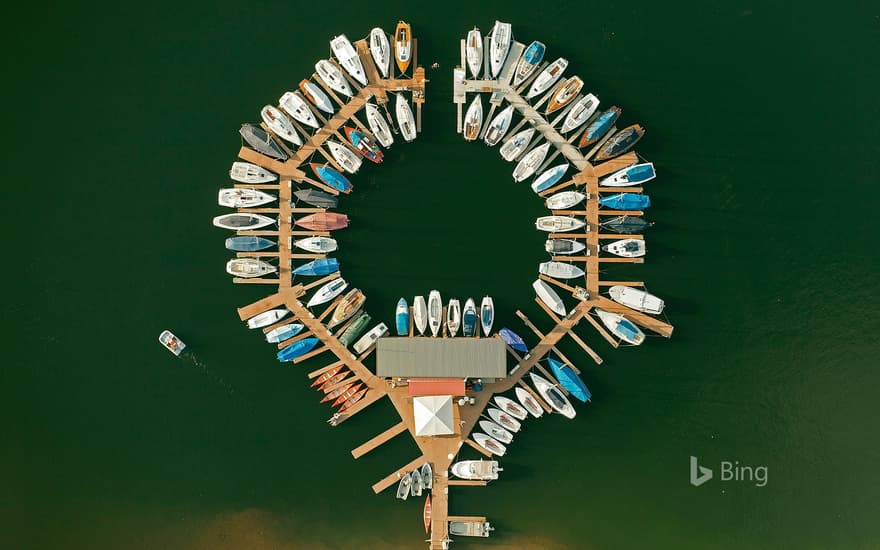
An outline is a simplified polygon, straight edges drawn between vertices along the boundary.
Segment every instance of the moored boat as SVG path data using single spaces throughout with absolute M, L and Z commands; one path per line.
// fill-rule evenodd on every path
M 365 108 L 367 121 L 371 131 L 376 138 L 383 147 L 389 147 L 393 144 L 394 140 L 390 127 L 384 116 L 376 105 L 372 103 L 366 103 Z
M 457 334 L 461 324 L 461 316 L 460 303 L 458 299 L 450 299 L 447 305 L 446 325 L 448 330 L 448 335 L 454 338 Z
M 483 111 L 480 94 L 475 94 L 474 98 L 466 112 L 464 120 L 463 131 L 463 136 L 466 141 L 475 141 L 479 136 L 480 131 L 482 127 L 483 117 Z
M 364 86 L 367 86 L 367 80 L 360 58 L 352 44 L 346 36 L 343 34 L 335 37 L 330 41 L 330 46 L 333 53 L 345 71 Z
M 360 384 L 354 384 L 350 386 L 345 391 L 335 397 L 331 403 L 331 407 L 337 407 L 341 405 L 356 395 L 361 391 L 362 385 Z
M 502 139 L 509 129 L 513 116 L 514 109 L 513 105 L 509 105 L 497 115 L 493 119 L 488 126 L 484 138 L 484 142 L 491 147 L 495 145 Z
M 309 163 L 310 168 L 321 181 L 331 187 L 347 194 L 351 192 L 352 188 L 351 182 L 341 173 L 330 166 L 316 163 Z
M 546 47 L 541 41 L 533 41 L 524 51 L 517 64 L 513 79 L 513 86 L 517 87 L 525 81 L 534 71 L 544 58 Z
M 646 251 L 645 241 L 641 239 L 636 239 L 628 238 L 612 242 L 606 245 L 602 246 L 602 250 L 616 255 L 622 257 L 641 257 L 645 255 Z
M 287 316 L 291 312 L 285 308 L 279 308 L 266 311 L 249 318 L 246 322 L 248 328 L 253 329 L 262 328 L 272 324 Z
M 536 147 L 523 156 L 515 168 L 513 175 L 514 182 L 519 182 L 533 175 L 544 161 L 549 151 L 551 144 L 552 143 L 548 142 Z
M 430 532 L 432 513 L 431 495 L 429 493 L 426 498 L 423 510 L 423 521 L 425 529 L 426 535 Z M 431 488 L 426 486 L 427 490 Z M 423 477 L 423 482 L 424 480 L 424 474 Z
M 661 314 L 664 308 L 664 301 L 658 297 L 643 290 L 627 286 L 616 285 L 609 288 L 608 292 L 612 300 L 635 310 L 646 313 L 657 315 Z
M 554 374 L 562 387 L 566 389 L 570 395 L 583 402 L 587 402 L 591 400 L 591 393 L 585 384 L 569 365 L 552 358 L 547 358 Z
M 318 86 L 312 82 L 306 79 L 302 79 L 299 84 L 299 89 L 308 100 L 320 110 L 331 115 L 335 112 L 335 107 L 327 94 Z
M 557 261 L 551 261 L 547 262 L 543 262 L 539 264 L 539 273 L 551 277 L 558 279 L 571 279 L 581 277 L 585 274 L 584 270 L 576 265 Z
M 483 60 L 483 39 L 479 28 L 475 27 L 468 34 L 466 40 L 466 59 L 469 70 L 474 78 L 478 78 L 482 68 Z
M 525 98 L 528 100 L 545 92 L 559 80 L 568 65 L 568 60 L 564 58 L 559 58 L 544 69 L 534 80 Z
M 359 337 L 369 324 L 371 320 L 371 316 L 366 313 L 362 313 L 345 329 L 338 339 L 343 346 L 347 347 Z
M 566 310 L 563 302 L 559 295 L 544 281 L 540 279 L 533 282 L 533 287 L 539 299 L 553 311 L 559 315 L 563 316 L 566 315 Z
M 317 213 L 308 215 L 304 217 L 296 219 L 295 224 L 301 227 L 315 231 L 331 231 L 341 229 L 348 226 L 349 222 L 347 215 L 333 212 L 319 212 Z
M 318 76 L 329 88 L 336 92 L 349 97 L 353 96 L 352 90 L 341 71 L 334 65 L 327 60 L 321 59 L 315 65 L 315 69 Z
M 186 344 L 170 331 L 168 330 L 163 330 L 158 339 L 161 344 L 169 351 L 173 353 L 175 356 L 179 356 L 186 347 Z
M 356 173 L 360 168 L 362 163 L 361 158 L 347 147 L 336 141 L 328 139 L 325 143 L 330 151 L 332 157 L 345 171 L 351 174 Z
M 333 367 L 318 376 L 310 385 L 312 387 L 318 387 L 322 386 L 325 382 L 337 374 L 341 371 L 347 368 L 343 365 L 338 365 L 340 366 Z
M 248 258 L 236 258 L 228 261 L 226 265 L 226 272 L 234 277 L 247 278 L 253 278 L 277 272 L 276 267 L 264 261 L 254 258 L 246 257 Z
M 585 250 L 586 246 L 584 243 L 571 239 L 563 239 L 556 238 L 552 239 L 548 239 L 545 243 L 545 250 L 552 255 L 569 255 L 578 253 Z
M 334 258 L 319 258 L 295 268 L 291 273 L 295 275 L 310 276 L 321 276 L 333 273 L 339 270 L 338 260 Z
M 539 217 L 536 221 L 536 228 L 543 231 L 550 232 L 566 232 L 575 230 L 585 226 L 585 222 L 576 218 L 565 216 L 545 216 Z
M 262 228 L 276 223 L 276 220 L 259 214 L 242 212 L 240 213 L 234 213 L 217 216 L 213 219 L 213 226 L 231 230 L 250 230 Z
M 502 327 L 498 333 L 499 337 L 509 346 L 516 351 L 523 353 L 527 353 L 528 349 L 524 341 L 520 336 L 510 329 L 506 327 Z
M 544 410 L 532 394 L 524 388 L 516 386 L 515 391 L 517 398 L 522 405 L 533 417 L 537 418 L 543 415 Z
M 511 432 L 516 433 L 521 429 L 521 425 L 519 421 L 509 414 L 497 408 L 489 407 L 486 411 L 490 418 L 495 422 Z
M 307 304 L 307 307 L 311 307 L 325 303 L 331 300 L 343 292 L 348 285 L 346 281 L 340 277 L 329 282 L 320 287 L 310 299 Z
M 420 472 L 417 468 L 411 474 L 412 481 L 410 486 L 411 492 L 411 496 L 416 497 L 421 497 L 424 487 Z
M 304 327 L 303 323 L 287 323 L 287 324 L 277 327 L 266 333 L 265 336 L 268 343 L 277 343 L 282 342 L 295 336 L 301 332 Z
M 277 175 L 257 165 L 246 162 L 237 161 L 232 164 L 229 174 L 230 178 L 241 183 L 249 183 L 254 184 L 274 182 L 277 178 Z
M 500 149 L 500 154 L 506 161 L 510 162 L 514 160 L 526 150 L 535 132 L 534 128 L 530 127 L 517 133 L 506 140 Z
M 579 140 L 578 147 L 584 148 L 594 144 L 602 138 L 612 127 L 616 122 L 621 113 L 621 109 L 613 105 L 612 107 L 600 114 L 596 118 L 586 129 Z
M 531 185 L 531 189 L 536 193 L 539 193 L 551 187 L 560 181 L 565 174 L 569 167 L 568 162 L 549 168 L 537 177 Z
M 276 141 L 261 128 L 252 124 L 246 123 L 241 126 L 239 133 L 249 147 L 264 155 L 280 160 L 285 160 L 289 157 L 281 148 Z
M 384 323 L 380 323 L 372 328 L 359 339 L 355 343 L 353 346 L 354 353 L 360 354 L 367 350 L 371 345 L 386 334 L 388 333 L 388 327 Z
M 335 308 L 330 320 L 327 324 L 327 328 L 329 329 L 341 324 L 350 318 L 362 308 L 367 298 L 360 289 L 354 288 L 349 290 Z
M 395 312 L 395 323 L 398 336 L 407 336 L 409 332 L 410 316 L 408 303 L 405 298 L 401 297 L 398 302 Z
M 527 411 L 515 402 L 509 398 L 501 395 L 495 395 L 493 398 L 495 403 L 501 410 L 519 420 L 525 420 L 527 416 Z
M 588 120 L 595 112 L 599 104 L 598 98 L 592 94 L 587 94 L 577 101 L 568 112 L 561 128 L 561 133 L 566 133 L 575 130 Z
M 228 238 L 225 241 L 225 247 L 230 250 L 238 252 L 250 252 L 262 250 L 276 246 L 276 242 L 262 237 L 252 236 L 237 236 Z
M 377 163 L 382 162 L 384 156 L 381 150 L 371 138 L 364 133 L 356 129 L 345 125 L 344 130 L 345 134 L 350 143 L 355 147 L 360 154 L 372 162 Z
M 477 323 L 478 319 L 476 306 L 472 298 L 468 298 L 465 303 L 462 313 L 462 334 L 466 337 L 471 337 L 477 335 Z
M 222 206 L 237 208 L 251 208 L 267 204 L 276 200 L 275 196 L 256 189 L 242 188 L 233 188 L 229 189 L 220 189 L 218 193 L 218 204 Z
M 496 456 L 503 456 L 506 452 L 506 446 L 501 443 L 492 437 L 480 432 L 473 432 L 472 437 L 476 443 Z
M 316 129 L 320 127 L 315 116 L 304 99 L 294 92 L 287 91 L 279 99 L 279 104 L 284 111 L 299 122 L 308 126 Z
M 601 206 L 618 210 L 641 210 L 650 206 L 650 198 L 648 195 L 632 193 L 621 193 L 613 195 L 599 198 L 599 202 Z
M 494 79 L 499 76 L 509 52 L 511 40 L 511 24 L 501 22 L 496 20 L 492 31 L 489 36 L 490 62 L 490 77 Z
M 410 491 L 411 478 L 411 474 L 409 473 L 403 475 L 398 484 L 397 494 L 396 495 L 398 499 L 405 500 L 408 498 Z
M 261 117 L 266 125 L 280 138 L 285 140 L 297 146 L 302 146 L 302 141 L 291 122 L 282 111 L 271 105 L 265 105 L 261 111 Z
M 395 31 L 394 38 L 394 48 L 395 60 L 398 68 L 401 73 L 406 73 L 411 61 L 412 40 L 410 24 L 403 21 L 398 21 Z
M 498 461 L 476 460 L 465 460 L 454 463 L 451 467 L 450 470 L 453 475 L 461 479 L 489 481 L 497 480 L 502 469 L 498 467 Z
M 377 27 L 372 29 L 370 35 L 370 50 L 373 61 L 383 78 L 388 78 L 390 66 L 390 45 L 387 37 L 383 29 Z
M 297 200 L 300 200 L 312 206 L 322 208 L 335 208 L 338 204 L 338 199 L 334 196 L 326 192 L 314 189 L 301 189 L 294 192 L 293 195 Z
M 546 207 L 551 210 L 559 210 L 571 208 L 586 199 L 586 195 L 576 191 L 561 191 L 547 198 L 545 202 Z
M 593 161 L 604 161 L 620 155 L 628 151 L 643 137 L 645 131 L 639 124 L 635 124 L 622 129 L 605 142 L 595 156 Z
M 420 335 L 424 335 L 425 329 L 427 328 L 428 318 L 427 306 L 424 298 L 422 295 L 414 296 L 413 310 L 412 314 L 413 316 L 413 322 L 416 329 Z
M 644 229 L 649 227 L 653 224 L 635 216 L 624 215 L 607 219 L 599 223 L 601 227 L 618 233 L 627 234 L 633 234 L 641 232 Z
M 490 436 L 502 443 L 507 444 L 511 443 L 513 439 L 513 434 L 496 423 L 489 420 L 480 420 L 478 423 L 479 427 L 483 430 Z
M 363 388 L 354 395 L 347 400 L 339 407 L 339 412 L 344 411 L 352 407 L 357 403 L 365 396 L 369 389 L 370 388 Z
M 576 411 L 570 402 L 560 390 L 546 379 L 530 371 L 529 375 L 538 392 L 551 407 L 557 412 L 572 420 L 576 415 Z
M 602 179 L 599 183 L 600 187 L 624 187 L 643 183 L 654 179 L 656 175 L 654 168 L 653 163 L 642 163 L 626 167 Z
M 624 341 L 634 345 L 639 345 L 644 341 L 645 337 L 644 333 L 633 323 L 621 314 L 609 312 L 599 308 L 594 308 L 594 310 L 602 322 L 611 332 Z
M 494 320 L 494 300 L 489 296 L 484 296 L 482 299 L 480 309 L 480 323 L 484 336 L 489 336 Z
M 420 472 L 425 489 L 430 490 L 433 486 L 433 468 L 429 462 L 425 462 L 421 467 Z
M 337 250 L 337 241 L 333 238 L 321 236 L 311 236 L 293 242 L 295 247 L 314 253 L 327 253 Z
M 413 141 L 416 137 L 416 131 L 413 113 L 407 100 L 402 93 L 398 93 L 396 98 L 395 109 L 398 125 L 406 142 Z
M 331 406 L 336 406 L 334 403 L 339 397 L 349 392 L 349 397 L 358 391 L 362 387 L 363 383 L 355 383 L 353 378 L 348 380 L 348 381 L 332 390 L 328 391 L 323 397 L 320 402 L 322 403 L 331 402 Z
M 431 290 L 429 296 L 427 304 L 428 314 L 428 323 L 432 336 L 436 337 L 440 331 L 443 322 L 442 309 L 442 300 L 439 291 L 435 290 Z
M 584 84 L 583 80 L 579 76 L 574 76 L 569 78 L 554 92 L 549 101 L 545 110 L 545 114 L 550 114 L 564 107 L 573 101 L 582 88 Z
M 315 337 L 308 337 L 293 343 L 278 351 L 276 355 L 278 360 L 281 362 L 289 362 L 311 351 L 318 344 L 319 339 Z
M 485 537 L 490 537 L 490 532 L 494 529 L 489 522 L 475 521 L 449 521 L 449 533 L 452 534 L 462 536 Z

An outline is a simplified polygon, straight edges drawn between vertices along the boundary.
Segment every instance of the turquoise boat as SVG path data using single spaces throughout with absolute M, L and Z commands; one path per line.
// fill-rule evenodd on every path
M 346 177 L 332 167 L 315 163 L 310 163 L 309 165 L 317 177 L 326 184 L 344 193 L 350 193 L 352 189 L 352 185 Z
M 356 340 L 371 321 L 370 315 L 366 313 L 362 313 L 356 320 L 349 325 L 339 338 L 339 342 L 343 344 L 346 347 Z
M 527 353 L 528 349 L 521 337 L 507 327 L 502 327 L 498 333 L 508 346 L 515 350 L 523 353 Z
M 599 202 L 603 207 L 619 210 L 641 210 L 650 206 L 650 199 L 649 195 L 630 193 L 622 193 L 614 195 L 600 198 Z
M 319 339 L 315 337 L 310 337 L 296 342 L 284 348 L 277 352 L 277 357 L 279 361 L 284 362 L 292 361 L 297 358 L 311 351 L 318 343 Z
M 516 67 L 513 83 L 514 87 L 518 86 L 528 78 L 545 57 L 546 45 L 539 41 L 533 41 L 525 50 Z
M 397 305 L 395 314 L 396 322 L 396 328 L 398 336 L 406 336 L 408 335 L 410 320 L 409 309 L 408 304 L 405 298 L 401 297 Z
M 262 237 L 250 236 L 237 236 L 228 238 L 225 241 L 225 247 L 230 250 L 240 252 L 246 252 L 263 250 L 275 246 L 276 242 Z
M 312 261 L 296 268 L 291 273 L 295 275 L 310 276 L 321 276 L 333 273 L 339 270 L 338 260 L 334 258 L 320 258 Z
M 613 125 L 615 124 L 621 113 L 621 109 L 613 105 L 612 107 L 600 114 L 586 129 L 579 142 L 579 148 L 584 148 L 595 143 L 610 130 Z
M 556 377 L 562 386 L 574 397 L 582 402 L 589 402 L 592 396 L 591 392 L 570 366 L 552 358 L 547 359 Z

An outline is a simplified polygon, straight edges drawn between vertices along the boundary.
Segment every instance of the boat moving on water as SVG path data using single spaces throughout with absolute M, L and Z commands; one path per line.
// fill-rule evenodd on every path
M 616 285 L 609 288 L 608 292 L 610 296 L 614 301 L 638 311 L 651 314 L 658 315 L 662 313 L 665 304 L 663 300 L 643 290 L 631 287 L 619 285 Z
M 645 338 L 644 334 L 636 325 L 620 314 L 609 312 L 599 308 L 594 308 L 594 310 L 604 324 L 611 332 L 624 341 L 633 345 L 639 345 L 643 342 Z
M 541 41 L 533 41 L 525 50 L 522 55 L 517 64 L 513 79 L 513 86 L 517 87 L 525 81 L 534 71 L 543 59 L 547 47 Z
M 163 330 L 158 339 L 162 345 L 176 356 L 179 356 L 186 347 L 185 343 L 168 330 Z
M 546 379 L 530 371 L 529 375 L 533 383 L 540 394 L 549 405 L 557 412 L 572 420 L 576 415 L 576 411 L 570 402 L 560 390 Z
M 547 358 L 554 374 L 564 388 L 574 397 L 582 402 L 586 402 L 590 401 L 592 395 L 586 385 L 574 371 L 570 365 L 561 362 L 552 358 Z

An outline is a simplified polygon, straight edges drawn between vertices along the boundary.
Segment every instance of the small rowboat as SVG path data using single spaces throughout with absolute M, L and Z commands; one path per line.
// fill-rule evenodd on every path
M 487 408 L 487 413 L 493 421 L 510 431 L 514 433 L 518 432 L 521 427 L 520 423 L 510 415 L 494 407 Z
M 325 382 L 340 372 L 345 367 L 341 365 L 329 370 L 323 373 L 312 382 L 311 387 L 320 386 Z
M 410 473 L 406 473 L 400 480 L 397 491 L 396 495 L 398 499 L 405 500 L 408 498 L 410 493 L 411 475 Z
M 343 411 L 352 406 L 364 397 L 369 388 L 364 388 L 360 390 L 341 405 L 339 411 Z
M 429 490 L 432 489 L 433 483 L 433 470 L 429 462 L 426 462 L 421 468 L 421 475 L 422 479 L 425 489 Z
M 428 493 L 425 503 L 423 513 L 423 518 L 426 534 L 430 532 L 431 518 L 432 512 L 431 497 Z
M 480 432 L 473 432 L 473 438 L 479 445 L 493 454 L 499 456 L 503 456 L 506 452 L 506 447 L 495 439 L 487 435 Z
M 530 393 L 525 389 L 521 387 L 517 387 L 515 391 L 518 399 L 523 406 L 533 416 L 537 418 L 543 415 L 544 411 L 540 405 Z
M 521 407 L 512 400 L 504 396 L 496 395 L 494 398 L 495 403 L 505 412 L 519 420 L 524 420 L 527 416 L 527 411 Z

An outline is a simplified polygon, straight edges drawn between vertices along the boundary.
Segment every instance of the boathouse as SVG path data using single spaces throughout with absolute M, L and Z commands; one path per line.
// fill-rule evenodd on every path
M 381 377 L 420 378 L 436 378 L 481 379 L 486 382 L 506 377 L 506 352 L 504 342 L 497 338 L 431 338 L 427 337 L 399 338 L 386 338 L 377 340 L 377 375 Z

